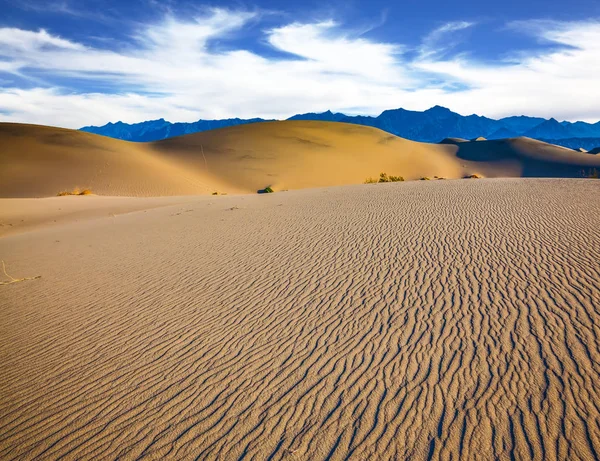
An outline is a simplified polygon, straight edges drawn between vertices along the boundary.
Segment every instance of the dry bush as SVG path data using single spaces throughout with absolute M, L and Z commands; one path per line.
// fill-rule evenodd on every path
M 600 177 L 600 173 L 596 168 L 592 169 L 587 170 L 583 170 L 582 169 L 581 174 L 583 178 L 592 179 L 599 179 Z
M 85 189 L 81 190 L 77 187 L 70 191 L 62 191 L 57 194 L 57 196 L 74 196 L 76 195 L 81 196 L 88 195 L 92 195 L 93 193 L 91 189 Z
M 377 179 L 370 177 L 366 179 L 364 183 L 367 184 L 379 183 L 396 182 L 400 182 L 405 180 L 402 176 L 397 176 L 389 175 L 389 176 L 385 173 L 381 172 L 380 175 L 379 179 Z

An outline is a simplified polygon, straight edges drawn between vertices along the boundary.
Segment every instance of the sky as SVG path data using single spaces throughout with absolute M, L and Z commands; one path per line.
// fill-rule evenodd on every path
M 286 118 L 297 113 L 331 110 L 348 114 L 378 115 L 385 109 L 423 110 L 439 104 L 464 115 L 475 114 L 496 118 L 521 114 L 564 120 L 600 121 L 600 0 L 505 0 L 501 1 L 461 0 L 344 1 L 234 0 L 209 3 L 179 0 L 0 0 L 0 121 L 43 124 L 71 128 L 121 121 L 132 123 L 161 118 L 176 122 L 239 117 Z

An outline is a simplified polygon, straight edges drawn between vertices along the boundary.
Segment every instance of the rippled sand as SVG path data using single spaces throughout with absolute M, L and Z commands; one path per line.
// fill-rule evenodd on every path
M 530 459 L 595 459 L 600 452 L 600 180 L 485 180 L 428 181 L 318 189 L 253 196 L 203 198 L 149 210 L 38 227 L 0 239 L 0 255 L 13 277 L 43 276 L 39 279 L 0 286 L 0 459 L 303 459 Z

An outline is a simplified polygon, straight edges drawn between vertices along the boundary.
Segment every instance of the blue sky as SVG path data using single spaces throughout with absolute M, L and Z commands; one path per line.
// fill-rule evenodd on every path
M 291 2 L 279 0 L 201 2 L 144 0 L 122 1 L 74 0 L 0 0 L 0 120 L 77 127 L 120 120 L 134 122 L 163 117 L 171 121 L 192 121 L 201 118 L 253 117 L 284 118 L 299 112 L 333 110 L 353 114 L 377 114 L 388 108 L 426 109 L 438 103 L 463 114 L 475 113 L 492 117 L 523 114 L 571 120 L 600 120 L 600 5 L 597 0 L 571 0 L 568 4 L 554 0 L 507 0 L 502 2 L 422 0 L 390 1 L 315 1 Z

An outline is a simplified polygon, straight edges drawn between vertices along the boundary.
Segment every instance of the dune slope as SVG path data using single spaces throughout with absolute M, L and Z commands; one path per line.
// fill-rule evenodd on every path
M 77 131 L 44 126 L 0 123 L 0 197 L 31 197 L 54 196 L 61 191 L 76 188 L 89 188 L 97 194 L 106 195 L 148 196 L 197 194 L 206 193 L 212 188 L 207 186 L 207 180 L 199 172 L 179 167 L 162 157 L 152 153 L 147 146 Z
M 82 132 L 30 125 L 0 124 L 0 197 L 35 197 L 56 195 L 59 191 L 72 189 L 77 186 L 91 189 L 101 195 L 151 196 L 209 194 L 213 192 L 252 193 L 269 185 L 277 190 L 363 183 L 367 177 L 377 177 L 382 172 L 403 177 L 408 180 L 429 177 L 458 178 L 475 173 L 491 177 L 548 176 L 559 177 L 580 177 L 585 171 L 600 167 L 600 157 L 590 155 L 524 138 L 496 141 L 459 142 L 451 139 L 449 144 L 428 144 L 409 141 L 373 128 L 343 123 L 311 121 L 260 122 L 173 138 L 153 143 L 131 143 Z
M 403 176 L 409 180 L 428 175 L 435 176 L 460 177 L 462 171 L 460 166 L 444 146 L 409 141 L 374 128 L 342 123 L 306 121 L 285 121 L 260 123 L 210 131 L 159 141 L 152 145 L 155 150 L 166 156 L 173 156 L 183 163 L 198 169 L 204 168 L 215 176 L 252 192 L 271 184 L 276 190 L 363 183 L 367 177 L 378 177 L 381 172 Z M 205 156 L 198 154 L 201 145 Z
M 0 252 L 14 278 L 41 275 L 41 279 L 0 286 L 0 459 L 357 459 L 475 459 L 484 456 L 491 459 L 597 459 L 600 449 L 600 291 L 600 247 L 600 181 L 563 179 L 492 179 L 484 181 L 426 181 L 307 190 L 265 195 L 218 197 L 38 230 L 0 239 Z

